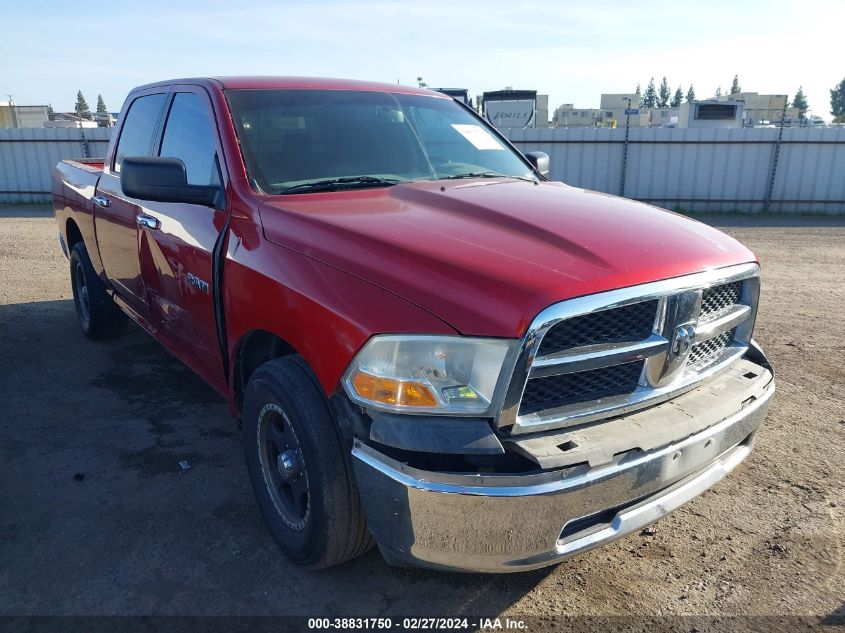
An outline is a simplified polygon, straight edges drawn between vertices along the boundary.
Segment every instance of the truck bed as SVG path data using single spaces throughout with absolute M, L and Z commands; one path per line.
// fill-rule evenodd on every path
M 61 161 L 61 162 L 78 169 L 90 172 L 102 172 L 105 164 L 105 159 L 101 158 L 80 158 L 76 159 L 66 159 Z
M 60 232 L 60 241 L 66 256 L 76 239 L 80 236 L 88 244 L 96 244 L 94 233 L 94 212 L 92 200 L 105 164 L 103 158 L 97 159 L 72 159 L 64 160 L 57 164 L 52 180 L 53 208 Z M 96 249 L 88 249 L 98 271 L 100 265 Z

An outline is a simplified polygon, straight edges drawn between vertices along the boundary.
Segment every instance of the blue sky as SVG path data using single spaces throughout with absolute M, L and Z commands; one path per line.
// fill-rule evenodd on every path
M 82 89 L 92 109 L 100 92 L 111 110 L 118 110 L 129 88 L 164 78 L 206 75 L 261 74 L 332 76 L 414 84 L 419 75 L 431 86 L 468 87 L 473 94 L 509 86 L 549 93 L 551 109 L 565 102 L 581 107 L 597 107 L 601 92 L 625 92 L 666 75 L 672 88 L 694 84 L 698 97 L 711 96 L 719 85 L 726 92 L 735 73 L 745 90 L 793 95 L 802 84 L 813 112 L 829 119 L 829 89 L 845 78 L 842 27 L 845 22 L 845 0 L 818 0 L 811 3 L 769 1 L 637 2 L 520 1 L 415 1 L 243 2 L 139 1 L 128 3 L 13 2 L 4 7 L 0 33 L 0 101 L 11 93 L 18 104 L 51 103 L 57 111 L 72 109 L 77 89 Z

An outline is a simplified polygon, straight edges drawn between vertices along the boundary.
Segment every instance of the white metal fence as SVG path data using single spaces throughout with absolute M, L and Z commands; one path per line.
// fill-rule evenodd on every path
M 695 211 L 758 211 L 845 214 L 845 128 L 763 128 L 705 129 L 629 128 L 627 141 L 625 128 L 529 128 L 507 131 L 508 138 L 523 152 L 539 150 L 550 154 L 551 178 L 576 186 L 638 199 L 664 207 Z
M 0 202 L 27 203 L 49 203 L 51 193 L 51 175 L 54 167 L 60 160 L 68 158 L 90 158 L 105 157 L 112 128 L 38 128 L 0 129 Z
M 532 128 L 507 131 L 508 136 L 521 151 L 542 150 L 551 156 L 551 178 L 576 186 L 631 197 L 665 207 L 694 211 L 759 211 L 845 214 L 845 128 L 727 129 L 702 129 L 630 128 L 627 143 L 625 128 Z M 47 128 L 43 129 L 0 129 L 0 202 L 29 203 L 49 203 L 51 174 L 55 164 L 63 158 L 104 157 L 111 128 L 75 129 Z

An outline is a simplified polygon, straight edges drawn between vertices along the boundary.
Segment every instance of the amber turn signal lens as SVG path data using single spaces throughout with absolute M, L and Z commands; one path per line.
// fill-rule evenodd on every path
M 428 386 L 418 382 L 397 380 L 390 378 L 380 377 L 358 371 L 352 380 L 352 385 L 359 396 L 367 400 L 389 405 L 416 407 L 437 407 L 437 402 Z

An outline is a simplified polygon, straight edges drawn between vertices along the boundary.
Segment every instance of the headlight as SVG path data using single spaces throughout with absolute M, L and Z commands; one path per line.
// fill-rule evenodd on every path
M 509 352 L 517 345 L 517 340 L 470 338 L 450 336 L 402 335 L 385 335 L 372 338 L 357 355 L 343 377 L 344 388 L 351 399 L 360 404 L 387 411 L 401 412 L 479 415 L 487 412 L 500 385 L 502 370 Z

